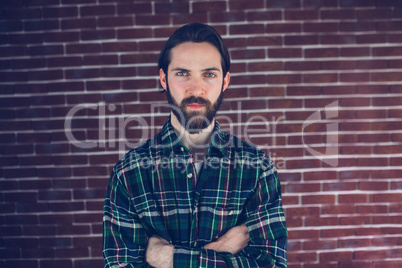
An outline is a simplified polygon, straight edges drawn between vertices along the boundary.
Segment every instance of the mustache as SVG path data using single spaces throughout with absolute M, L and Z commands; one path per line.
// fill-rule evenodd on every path
M 208 100 L 204 99 L 200 97 L 192 96 L 189 97 L 184 99 L 183 99 L 181 103 L 181 106 L 184 106 L 189 104 L 194 103 L 200 104 L 205 106 L 210 105 L 211 105 L 211 102 Z

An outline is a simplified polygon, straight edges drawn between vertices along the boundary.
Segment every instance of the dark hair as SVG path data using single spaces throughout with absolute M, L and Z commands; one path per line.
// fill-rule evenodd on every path
M 230 57 L 227 48 L 222 39 L 215 29 L 208 25 L 199 23 L 191 23 L 193 24 L 188 24 L 176 30 L 172 36 L 168 40 L 161 51 L 159 59 L 159 69 L 162 69 L 167 75 L 167 70 L 171 60 L 171 50 L 178 45 L 185 42 L 193 42 L 198 43 L 207 42 L 216 47 L 221 55 L 221 59 L 222 69 L 224 77 L 230 68 Z

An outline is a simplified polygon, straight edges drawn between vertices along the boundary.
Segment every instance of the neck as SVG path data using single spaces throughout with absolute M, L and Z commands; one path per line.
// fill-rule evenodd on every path
M 188 148 L 192 153 L 206 152 L 209 146 L 214 127 L 215 123 L 215 118 L 209 126 L 198 133 L 192 134 L 187 130 L 183 127 L 175 115 L 171 112 L 171 123 L 174 129 L 182 144 Z

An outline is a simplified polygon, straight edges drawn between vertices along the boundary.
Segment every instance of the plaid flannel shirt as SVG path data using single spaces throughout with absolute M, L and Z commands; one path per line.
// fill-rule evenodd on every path
M 237 138 L 222 131 L 216 121 L 211 143 L 198 177 L 191 152 L 181 144 L 170 122 L 170 116 L 161 132 L 140 146 L 129 151 L 116 165 L 112 172 L 104 204 L 103 229 L 103 250 L 105 267 L 150 267 L 145 260 L 145 252 L 149 237 L 156 234 L 170 242 L 175 247 L 173 261 L 175 267 L 287 267 L 286 251 L 287 239 L 287 232 L 281 197 L 281 188 L 274 165 L 266 154 L 250 144 L 243 142 Z M 243 224 L 247 226 L 250 240 L 247 247 L 235 256 L 229 253 L 221 253 L 202 247 L 210 242 L 215 241 L 232 227 Z

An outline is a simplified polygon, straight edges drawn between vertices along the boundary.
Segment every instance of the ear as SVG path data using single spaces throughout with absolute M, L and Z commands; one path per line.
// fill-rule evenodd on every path
M 163 70 L 162 67 L 159 72 L 160 72 L 160 82 L 162 86 L 165 89 L 163 90 L 167 90 L 167 79 L 166 75 Z
M 227 73 L 223 80 L 223 91 L 225 91 L 228 86 L 230 82 L 230 72 L 227 72 Z

